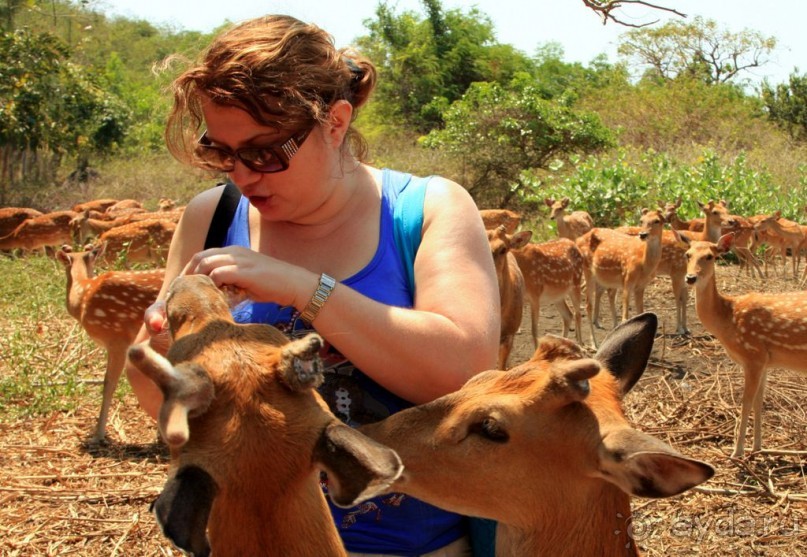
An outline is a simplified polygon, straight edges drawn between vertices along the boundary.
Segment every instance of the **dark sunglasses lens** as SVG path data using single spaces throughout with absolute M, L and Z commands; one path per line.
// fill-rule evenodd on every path
M 234 156 L 220 149 L 211 146 L 201 145 L 197 145 L 195 152 L 198 159 L 206 166 L 212 169 L 225 172 L 229 172 L 233 170 L 234 164 Z
M 239 159 L 250 168 L 259 172 L 269 173 L 284 170 L 286 167 L 283 162 L 271 149 L 265 148 L 250 148 L 239 150 L 238 153 Z

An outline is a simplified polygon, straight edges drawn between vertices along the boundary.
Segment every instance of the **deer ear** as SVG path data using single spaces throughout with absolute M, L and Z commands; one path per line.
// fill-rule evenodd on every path
M 292 341 L 281 347 L 281 359 L 278 370 L 279 376 L 285 385 L 294 391 L 300 392 L 306 390 L 315 388 L 322 384 L 324 367 L 319 357 L 319 352 L 323 345 L 323 340 L 319 335 L 312 333 L 300 339 Z
M 710 479 L 714 474 L 714 469 L 707 463 L 685 457 L 660 440 L 631 428 L 626 427 L 605 435 L 599 450 L 600 456 L 600 475 L 606 480 L 616 485 L 630 495 L 652 498 L 661 498 L 677 495 Z
M 528 244 L 532 236 L 532 231 L 520 231 L 515 234 L 511 237 L 510 248 L 512 250 L 523 248 L 524 246 Z
M 654 313 L 642 313 L 620 324 L 606 337 L 595 356 L 611 374 L 617 378 L 623 396 L 632 389 L 644 372 L 653 346 L 659 318 Z
M 548 197 L 546 198 L 545 198 L 544 202 L 548 207 L 552 207 L 552 206 L 554 203 L 553 199 Z M 807 207 L 804 209 L 807 210 Z
M 188 419 L 203 414 L 208 408 L 214 397 L 214 387 L 212 381 L 204 367 L 194 362 L 182 362 L 175 367 L 165 358 L 145 344 L 140 344 L 129 347 L 128 356 L 133 365 L 158 385 L 163 394 L 164 399 L 160 409 L 158 420 L 158 427 L 167 444 L 173 448 L 179 448 L 187 442 L 190 436 Z
M 403 466 L 397 453 L 391 449 L 372 440 L 365 435 L 339 422 L 332 422 L 322 432 L 313 453 L 313 460 L 328 474 L 328 493 L 332 501 L 338 506 L 346 508 L 383 493 L 399 478 L 403 471 Z
M 162 532 L 169 539 L 180 549 L 191 554 L 195 557 L 206 557 L 210 555 L 211 549 L 206 534 L 207 523 L 214 499 L 218 491 L 218 487 L 209 473 L 199 467 L 189 466 L 179 469 L 175 476 L 168 480 L 158 498 L 152 502 L 149 510 L 153 513 Z

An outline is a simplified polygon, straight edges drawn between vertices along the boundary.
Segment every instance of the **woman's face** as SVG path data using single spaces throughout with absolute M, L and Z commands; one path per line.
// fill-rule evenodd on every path
M 313 210 L 322 205 L 328 193 L 327 182 L 340 151 L 329 145 L 320 126 L 315 126 L 298 150 L 289 161 L 289 167 L 284 171 L 273 173 L 261 173 L 250 169 L 237 159 L 234 168 L 227 175 L 267 221 L 296 221 L 302 219 Z M 212 145 L 231 151 L 248 147 L 257 147 L 282 144 L 298 131 L 278 130 L 258 123 L 245 111 L 236 107 L 218 105 L 208 101 L 202 106 L 207 129 L 206 135 Z

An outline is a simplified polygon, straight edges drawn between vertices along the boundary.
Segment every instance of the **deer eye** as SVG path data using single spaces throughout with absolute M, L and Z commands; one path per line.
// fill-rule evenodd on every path
M 475 423 L 470 427 L 470 432 L 491 441 L 499 443 L 506 443 L 509 439 L 509 435 L 497 420 L 491 417 L 486 417 L 481 422 Z

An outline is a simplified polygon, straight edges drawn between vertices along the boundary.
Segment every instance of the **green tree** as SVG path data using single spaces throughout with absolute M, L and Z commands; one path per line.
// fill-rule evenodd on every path
M 671 79 L 681 76 L 695 77 L 709 84 L 731 82 L 745 71 L 765 64 L 776 45 L 775 37 L 765 37 L 759 32 L 746 30 L 736 33 L 726 30 L 719 29 L 716 22 L 697 17 L 689 23 L 673 21 L 658 27 L 634 29 L 623 34 L 619 39 L 618 53 L 634 64 L 646 70 L 646 75 L 652 78 Z
M 25 29 L 0 34 L 0 144 L 2 151 L 2 182 L 4 186 L 12 184 L 23 177 L 27 179 L 52 180 L 64 154 L 76 156 L 80 167 L 86 167 L 90 154 L 110 152 L 124 137 L 128 114 L 121 102 L 97 83 L 92 74 L 69 61 L 70 49 L 60 40 L 51 34 L 34 32 Z
M 762 99 L 770 119 L 788 132 L 793 139 L 803 141 L 807 140 L 807 74 L 799 76 L 797 68 L 789 77 L 789 81 L 785 84 L 778 84 L 775 88 L 766 82 L 762 85 Z
M 505 207 L 525 186 L 522 180 L 522 172 L 529 169 L 545 169 L 554 161 L 573 153 L 588 153 L 611 146 L 615 143 L 611 133 L 594 114 L 574 111 L 568 107 L 544 99 L 538 89 L 531 85 L 525 85 L 513 91 L 493 83 L 474 83 L 462 98 L 454 103 L 444 114 L 445 129 L 433 130 L 423 141 L 427 147 L 439 147 L 462 159 L 466 174 L 461 180 L 478 201 Z
M 369 34 L 357 40 L 358 47 L 377 65 L 380 76 L 376 102 L 382 117 L 403 123 L 422 131 L 427 131 L 440 124 L 440 115 L 446 106 L 461 97 L 471 83 L 478 81 L 509 81 L 516 72 L 529 70 L 532 64 L 528 57 L 511 47 L 497 44 L 491 19 L 474 8 L 465 13 L 460 10 L 443 10 L 440 0 L 423 0 L 426 18 L 408 10 L 398 15 L 385 1 L 378 4 L 374 19 L 365 21 Z

